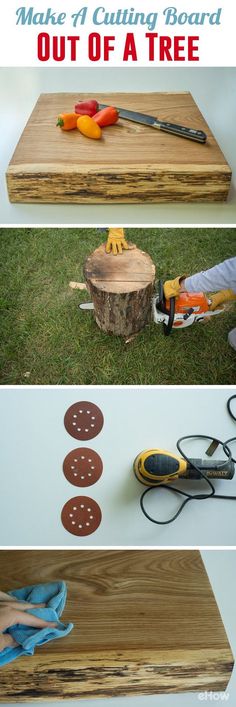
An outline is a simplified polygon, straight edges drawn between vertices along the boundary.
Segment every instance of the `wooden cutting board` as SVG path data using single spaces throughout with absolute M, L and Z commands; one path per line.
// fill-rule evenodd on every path
M 205 202 L 219 202 L 227 200 L 232 171 L 190 93 L 96 94 L 97 101 L 153 115 L 159 119 L 206 131 L 208 139 L 205 145 L 164 133 L 149 127 L 120 119 L 117 124 L 104 129 L 102 140 L 97 141 L 86 138 L 77 131 L 64 132 L 55 126 L 57 115 L 62 111 L 71 112 L 78 99 L 86 99 L 87 95 L 74 93 L 41 94 L 19 141 L 7 171 L 7 183 L 10 202 L 69 203 L 84 203 Z
M 205 569 L 198 551 L 148 551 L 109 551 L 32 550 L 28 551 L 0 551 L 1 587 L 3 591 L 36 583 L 64 579 L 68 588 L 68 600 L 62 619 L 74 622 L 74 629 L 68 636 L 38 648 L 32 657 L 25 656 L 0 669 L 0 702 L 17 702 L 104 697 L 207 690 L 220 691 L 226 689 L 233 666 L 233 658 L 217 605 Z

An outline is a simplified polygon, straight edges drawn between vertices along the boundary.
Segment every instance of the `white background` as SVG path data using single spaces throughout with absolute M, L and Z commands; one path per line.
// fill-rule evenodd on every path
M 146 519 L 139 506 L 140 495 L 144 488 L 135 478 L 132 469 L 133 460 L 141 450 L 157 447 L 176 452 L 176 438 L 190 434 L 212 434 L 224 440 L 235 435 L 235 424 L 226 410 L 226 402 L 233 389 L 135 388 L 60 388 L 28 389 L 1 389 L 1 404 L 2 408 L 0 458 L 1 481 L 0 518 L 0 546 L 42 545 L 77 546 L 119 546 L 140 545 L 144 546 L 187 545 L 235 545 L 236 533 L 236 501 L 209 500 L 189 503 L 181 515 L 172 525 L 158 526 Z M 81 445 L 65 431 L 63 421 L 65 412 L 71 404 L 81 400 L 92 401 L 102 409 L 105 421 L 102 432 L 87 444 L 101 455 L 104 466 L 103 474 L 96 484 L 81 491 L 66 480 L 62 471 L 63 460 L 69 451 Z M 60 520 L 61 509 L 67 500 L 81 494 L 90 496 L 98 502 L 102 510 L 103 520 L 96 532 L 84 538 L 78 538 L 64 530 Z M 157 514 L 160 520 L 168 518 L 177 508 L 180 499 L 161 489 L 150 492 L 146 506 L 152 514 Z M 236 495 L 236 476 L 232 481 L 216 481 L 217 492 Z M 190 457 L 201 457 L 208 445 L 189 442 L 185 448 Z M 201 492 L 204 486 L 198 482 L 188 482 L 188 488 Z M 221 457 L 219 450 L 214 458 Z
M 98 224 L 102 225 L 159 224 L 231 224 L 236 223 L 236 144 L 235 135 L 236 113 L 236 69 L 221 69 L 177 68 L 163 69 L 125 68 L 67 69 L 62 67 L 50 69 L 0 69 L 0 90 L 1 100 L 0 123 L 0 174 L 1 214 L 0 220 L 2 224 Z M 69 205 L 9 204 L 5 180 L 5 172 L 14 150 L 31 112 L 41 92 L 84 92 L 88 94 L 99 92 L 114 92 L 181 91 L 190 90 L 199 107 L 215 136 L 233 171 L 231 191 L 227 203 L 217 204 L 177 204 L 105 205 Z
M 235 600 L 236 568 L 236 555 L 235 551 L 203 551 L 202 556 L 221 614 L 228 637 L 234 656 L 236 656 L 236 623 Z M 211 693 L 208 693 L 208 700 L 199 699 L 198 693 L 173 694 L 133 697 L 114 698 L 102 700 L 75 700 L 71 701 L 65 700 L 62 707 L 201 707 L 200 706 L 216 704 L 220 705 L 225 703 L 230 707 L 235 707 L 236 679 L 236 671 L 234 670 L 226 693 L 213 693 L 213 699 L 210 698 Z M 57 707 L 61 707 L 62 702 L 50 702 Z M 43 702 L 37 702 L 38 707 L 42 707 L 47 703 Z M 9 707 L 6 704 L 2 707 Z
M 87 43 L 87 37 L 89 33 L 94 31 L 109 35 L 117 35 L 116 50 L 112 54 L 108 65 L 118 66 L 122 64 L 124 37 L 126 33 L 134 31 L 137 39 L 138 59 L 138 66 L 149 66 L 148 57 L 145 51 L 145 45 L 144 34 L 148 29 L 139 25 L 115 26 L 96 26 L 91 22 L 94 9 L 100 6 L 104 7 L 109 12 L 122 8 L 133 9 L 137 12 L 159 12 L 157 27 L 153 30 L 162 35 L 187 35 L 200 36 L 200 61 L 193 65 L 204 66 L 236 66 L 235 40 L 236 6 L 231 0 L 190 0 L 186 3 L 182 0 L 175 0 L 175 2 L 148 0 L 146 2 L 138 0 L 132 3 L 119 1 L 106 0 L 100 3 L 96 0 L 79 3 L 75 0 L 56 0 L 53 4 L 46 0 L 36 3 L 19 0 L 8 0 L 7 4 L 2 2 L 1 13 L 0 38 L 0 66 L 36 66 L 41 64 L 37 58 L 37 37 L 40 32 L 48 32 L 52 35 L 80 35 L 78 63 L 81 67 L 95 65 L 88 60 Z M 207 24 L 199 25 L 177 24 L 173 26 L 166 26 L 163 15 L 163 9 L 173 6 L 177 8 L 178 14 L 184 11 L 189 14 L 193 12 L 215 12 L 218 8 L 222 8 L 221 25 L 217 26 Z M 16 9 L 23 6 L 28 7 L 34 6 L 35 12 L 45 12 L 49 6 L 56 12 L 67 12 L 67 19 L 66 24 L 59 26 L 46 25 L 16 26 Z M 71 13 L 77 12 L 84 6 L 89 7 L 86 24 L 82 27 L 73 28 L 70 18 Z M 62 64 L 71 66 L 70 56 Z M 56 65 L 53 60 L 43 65 Z M 164 66 L 170 66 L 168 61 Z

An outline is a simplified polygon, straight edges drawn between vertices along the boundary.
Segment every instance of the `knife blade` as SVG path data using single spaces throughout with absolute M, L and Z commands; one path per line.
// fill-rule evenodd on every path
M 202 144 L 206 144 L 207 136 L 205 132 L 191 128 L 159 120 L 155 117 L 137 112 L 128 110 L 121 108 L 116 108 L 119 113 L 119 117 L 128 120 L 154 128 L 180 137 L 189 139 Z M 106 104 L 99 104 L 99 110 L 108 107 Z

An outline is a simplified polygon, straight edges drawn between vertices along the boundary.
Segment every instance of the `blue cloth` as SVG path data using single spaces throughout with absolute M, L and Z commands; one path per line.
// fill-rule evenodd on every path
M 0 654 L 0 667 L 12 661 L 22 655 L 33 655 L 35 647 L 43 644 L 55 639 L 65 636 L 73 629 L 73 623 L 63 624 L 59 619 L 65 606 L 67 593 L 67 588 L 64 581 L 44 584 L 35 585 L 7 592 L 11 595 L 22 601 L 28 601 L 32 603 L 46 603 L 46 608 L 31 609 L 27 612 L 48 621 L 57 622 L 57 627 L 53 628 L 35 628 L 21 624 L 17 624 L 7 629 L 4 633 L 8 633 L 20 644 L 15 647 L 6 647 Z

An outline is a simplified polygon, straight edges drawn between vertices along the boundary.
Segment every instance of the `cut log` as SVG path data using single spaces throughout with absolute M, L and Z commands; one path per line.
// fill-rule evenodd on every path
M 155 266 L 148 254 L 135 247 L 125 250 L 119 255 L 114 256 L 105 252 L 105 244 L 101 244 L 85 261 L 84 271 L 87 287 L 90 293 L 94 307 L 95 320 L 99 327 L 105 332 L 126 337 L 137 333 L 142 330 L 151 317 L 151 302 L 153 293 L 155 277 Z

